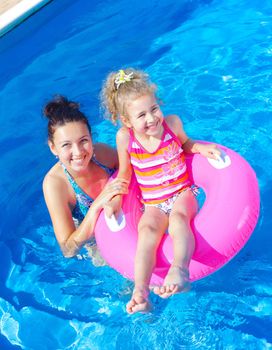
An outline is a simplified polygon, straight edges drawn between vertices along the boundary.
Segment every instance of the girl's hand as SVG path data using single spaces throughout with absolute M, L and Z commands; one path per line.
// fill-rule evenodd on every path
M 218 158 L 219 156 L 220 158 L 221 153 L 220 149 L 214 144 L 197 144 L 197 149 L 200 154 L 205 157 L 217 160 Z

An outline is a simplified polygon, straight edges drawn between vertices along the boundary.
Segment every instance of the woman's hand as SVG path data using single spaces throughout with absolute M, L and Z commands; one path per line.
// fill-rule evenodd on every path
M 105 213 L 108 218 L 111 218 L 112 215 L 114 215 L 116 219 L 118 218 L 121 210 L 122 202 L 122 197 L 121 195 L 117 195 L 104 205 L 104 209 Z
M 101 209 L 105 207 L 111 201 L 114 196 L 126 194 L 128 193 L 128 189 L 129 181 L 125 179 L 120 178 L 116 178 L 107 184 L 99 195 L 95 200 L 92 205 L 93 206 L 95 205 L 97 209 Z
M 199 153 L 203 156 L 209 158 L 217 160 L 218 158 L 219 156 L 220 158 L 221 153 L 220 149 L 214 144 L 204 144 L 198 143 L 195 145 L 198 152 Z

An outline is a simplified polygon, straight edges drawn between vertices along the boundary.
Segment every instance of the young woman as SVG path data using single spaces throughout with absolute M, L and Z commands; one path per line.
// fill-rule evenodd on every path
M 43 183 L 43 190 L 46 203 L 52 222 L 56 238 L 65 257 L 73 257 L 85 243 L 89 241 L 93 235 L 96 221 L 101 210 L 111 201 L 114 196 L 127 193 L 127 182 L 119 178 L 109 183 L 108 179 L 118 166 L 117 152 L 103 143 L 92 144 L 91 129 L 86 117 L 79 109 L 79 105 L 62 96 L 58 96 L 44 107 L 44 113 L 48 120 L 48 144 L 51 151 L 58 160 L 45 176 Z

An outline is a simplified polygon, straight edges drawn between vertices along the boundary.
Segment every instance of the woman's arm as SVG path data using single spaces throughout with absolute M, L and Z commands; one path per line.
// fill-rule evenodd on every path
M 172 115 L 168 117 L 167 116 L 166 121 L 171 130 L 176 134 L 180 141 L 182 145 L 183 150 L 187 153 L 199 153 L 204 156 L 209 158 L 216 159 L 220 156 L 221 152 L 220 151 L 215 144 L 210 143 L 206 144 L 203 144 L 195 141 L 189 138 L 185 132 L 183 128 L 183 124 L 179 117 L 175 115 Z
M 119 179 L 116 179 L 106 185 L 101 192 L 93 202 L 81 224 L 76 229 L 72 216 L 72 212 L 69 203 L 69 195 L 67 187 L 64 181 L 60 178 L 51 175 L 47 175 L 44 180 L 43 185 L 43 190 L 46 203 L 52 222 L 56 238 L 65 257 L 71 257 L 77 254 L 80 248 L 92 237 L 97 219 L 103 206 L 115 196 L 119 194 L 127 193 L 127 184 Z

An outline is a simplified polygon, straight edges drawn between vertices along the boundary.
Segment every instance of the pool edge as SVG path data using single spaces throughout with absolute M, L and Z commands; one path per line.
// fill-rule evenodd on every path
M 2 14 L 0 16 L 0 38 L 10 31 L 11 30 L 16 26 L 18 25 L 28 17 L 40 9 L 48 3 L 52 1 L 53 0 L 23 0 L 17 4 L 6 11 Z

